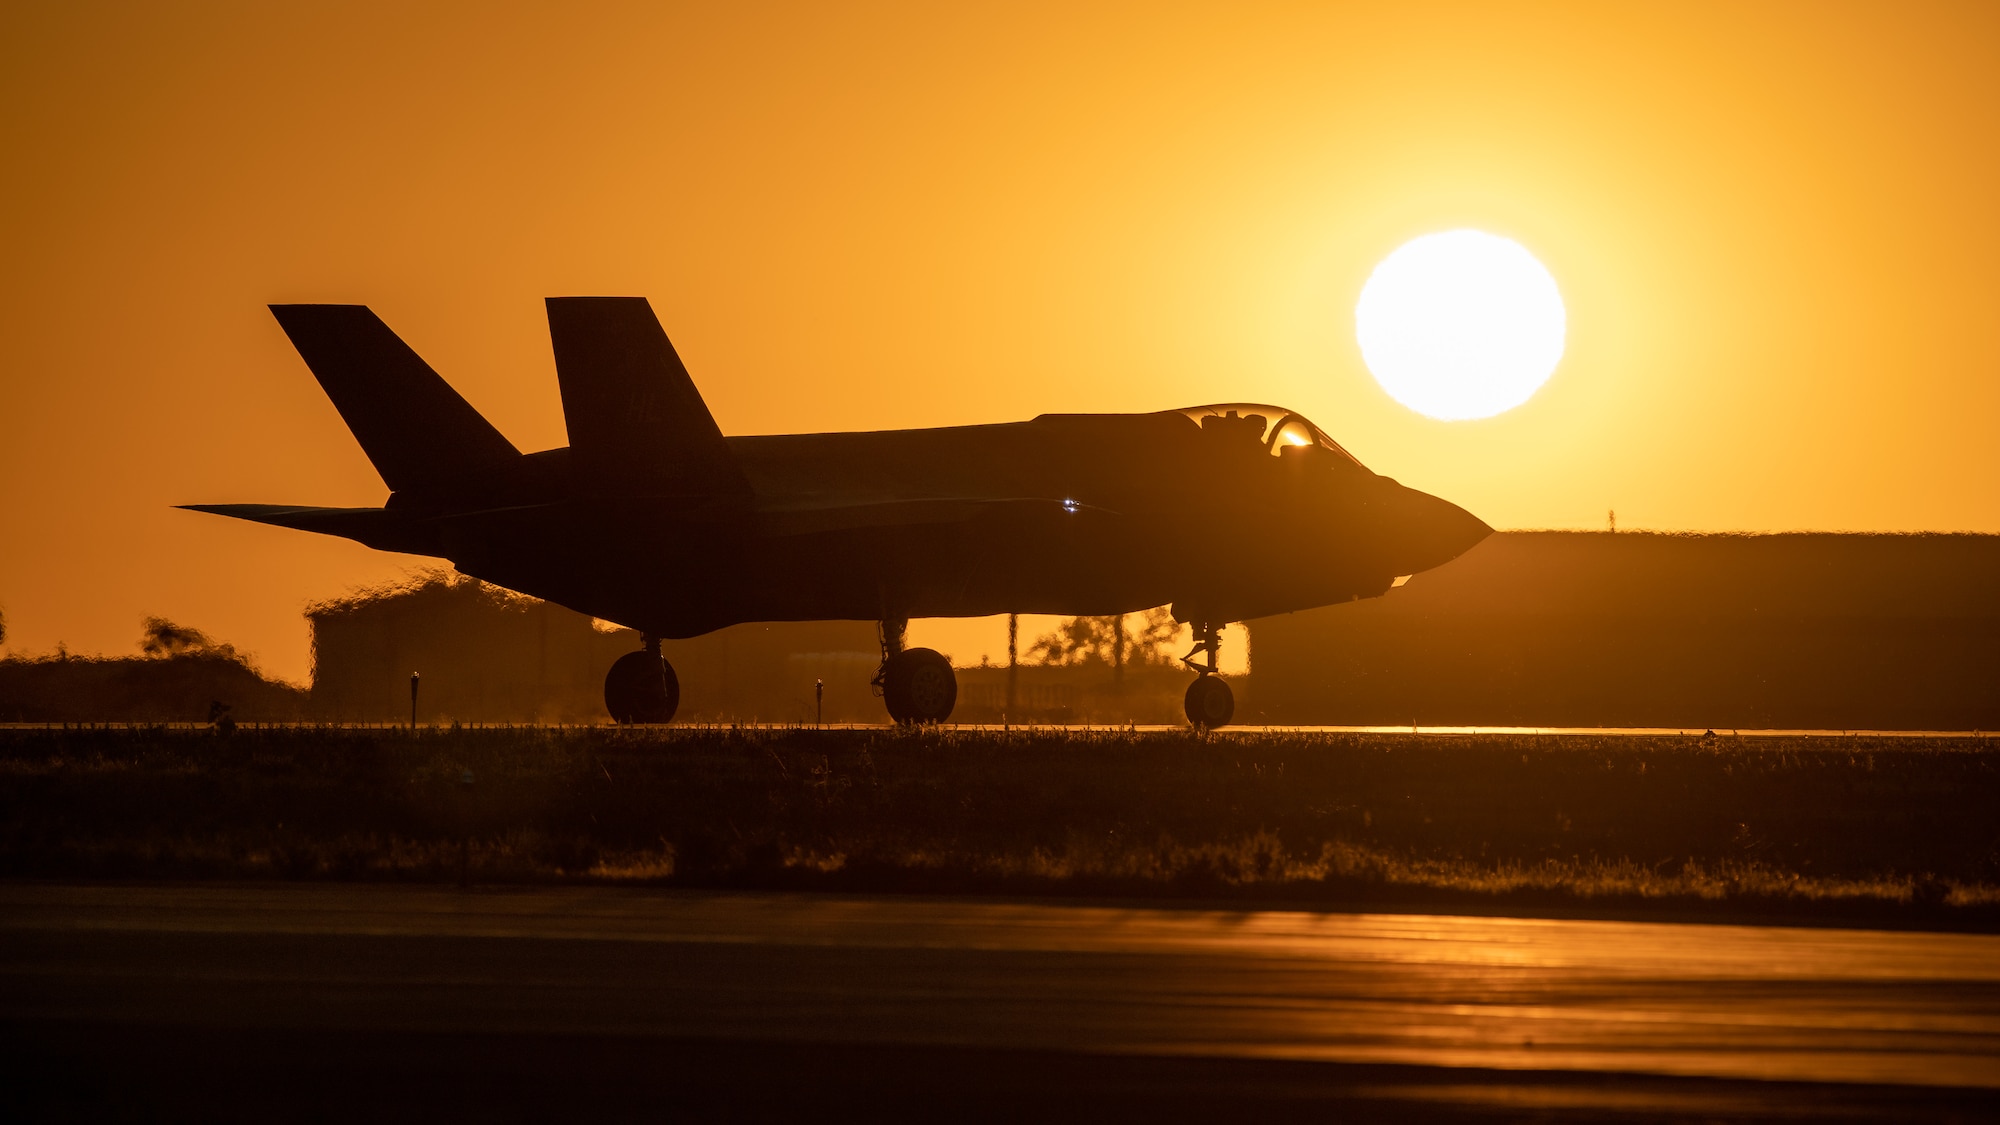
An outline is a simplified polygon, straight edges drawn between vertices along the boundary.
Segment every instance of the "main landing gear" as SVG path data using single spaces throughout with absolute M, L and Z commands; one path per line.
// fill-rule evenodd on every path
M 881 695 L 892 718 L 900 725 L 936 723 L 947 720 L 955 705 L 957 690 L 955 675 L 948 658 L 929 648 L 903 648 L 907 626 L 906 619 L 887 619 L 880 624 L 883 662 L 872 683 Z
M 1184 711 L 1190 723 L 1198 729 L 1214 729 L 1227 725 L 1233 717 L 1233 694 L 1227 683 L 1219 677 L 1220 626 L 1205 621 L 1194 624 L 1195 646 L 1182 662 L 1198 673 L 1198 677 L 1188 688 L 1184 698 Z M 1206 662 L 1199 662 L 1194 658 L 1205 654 Z
M 677 709 L 680 695 L 678 680 L 671 666 L 661 654 L 659 638 L 649 635 L 644 638 L 645 648 L 641 651 L 628 653 L 617 660 L 606 675 L 604 692 L 605 704 L 612 717 L 620 724 L 642 723 L 661 724 L 669 722 Z
M 895 619 L 882 622 L 883 663 L 872 682 L 898 725 L 937 723 L 947 720 L 955 707 L 957 692 L 956 676 L 947 658 L 931 648 L 904 649 L 907 620 Z M 623 655 L 613 665 L 605 678 L 604 699 L 608 711 L 619 724 L 663 724 L 671 721 L 679 704 L 679 682 L 670 664 L 662 657 L 658 637 L 646 636 L 644 650 Z

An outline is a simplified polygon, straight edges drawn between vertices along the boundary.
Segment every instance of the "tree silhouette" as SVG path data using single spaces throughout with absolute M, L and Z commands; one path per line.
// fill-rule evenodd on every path
M 1123 663 L 1146 665 L 1171 664 L 1173 660 L 1172 648 L 1178 637 L 1181 627 L 1167 607 L 1158 607 L 1140 614 L 1136 629 L 1119 616 L 1068 618 L 1033 643 L 1028 651 L 1031 658 L 1044 665 L 1075 665 L 1096 661 L 1117 667 Z
M 187 656 L 215 656 L 230 659 L 239 659 L 234 646 L 216 642 L 200 630 L 179 626 L 165 618 L 148 616 L 143 621 L 144 629 L 139 645 L 141 651 L 146 657 L 170 659 Z

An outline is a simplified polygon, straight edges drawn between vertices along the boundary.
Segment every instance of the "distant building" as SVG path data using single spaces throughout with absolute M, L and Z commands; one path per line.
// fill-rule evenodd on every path
M 1626 531 L 1616 533 L 1520 532 L 1497 534 L 1461 558 L 1377 599 L 1250 622 L 1254 669 L 1238 721 L 1304 724 L 1627 725 L 1709 728 L 2000 729 L 2000 535 L 1669 535 Z

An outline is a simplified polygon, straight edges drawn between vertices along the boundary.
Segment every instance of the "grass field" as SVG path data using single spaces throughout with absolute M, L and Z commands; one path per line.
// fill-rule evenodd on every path
M 1190 733 L 555 729 L 372 730 L 296 728 L 240 730 L 0 730 L 0 875 L 16 878 L 226 878 L 448 880 L 491 882 L 601 881 L 703 886 L 1285 901 L 1325 905 L 1591 909 L 1618 913 L 1775 914 L 1992 928 L 2000 925 L 2000 744 L 1932 739 L 1267 734 L 1206 738 Z

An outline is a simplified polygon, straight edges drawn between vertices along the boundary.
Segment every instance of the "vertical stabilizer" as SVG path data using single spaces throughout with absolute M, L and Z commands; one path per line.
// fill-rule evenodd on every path
M 271 310 L 392 492 L 433 487 L 468 480 L 520 461 L 518 450 L 364 305 L 270 305 Z
M 733 494 L 747 491 L 746 480 L 691 378 L 645 298 L 634 297 L 565 297 L 546 300 L 551 336 L 570 441 L 571 464 L 586 482 L 695 494 Z

